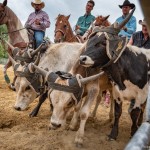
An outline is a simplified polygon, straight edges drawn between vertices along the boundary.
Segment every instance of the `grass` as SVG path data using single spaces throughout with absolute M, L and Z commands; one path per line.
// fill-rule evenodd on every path
M 0 64 L 6 64 L 7 60 L 7 58 L 1 58 L 0 56 Z

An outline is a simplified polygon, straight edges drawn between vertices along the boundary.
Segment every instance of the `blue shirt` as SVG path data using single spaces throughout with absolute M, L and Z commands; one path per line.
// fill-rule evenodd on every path
M 132 35 L 136 30 L 136 18 L 133 16 L 132 16 L 125 26 L 127 29 L 127 31 L 121 30 L 118 35 L 123 36 L 129 37 L 128 38 L 129 40 Z M 116 21 L 116 22 L 121 23 L 125 18 L 125 16 L 123 16 L 119 17 Z
M 80 32 L 81 37 L 87 30 L 90 26 L 91 24 L 95 19 L 95 17 L 93 15 L 89 14 L 90 15 L 86 15 L 79 17 L 79 18 L 76 25 L 80 26 L 80 30 L 79 28 Z

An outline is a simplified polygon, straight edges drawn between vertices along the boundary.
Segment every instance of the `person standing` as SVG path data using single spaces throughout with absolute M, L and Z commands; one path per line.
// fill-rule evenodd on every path
M 45 7 L 45 3 L 40 0 L 34 0 L 31 4 L 35 11 L 30 14 L 25 24 L 25 27 L 33 30 L 34 32 L 35 43 L 35 48 L 39 47 L 43 41 L 43 39 L 45 35 L 46 28 L 49 28 L 50 26 L 50 22 L 48 14 L 45 11 L 41 10 Z

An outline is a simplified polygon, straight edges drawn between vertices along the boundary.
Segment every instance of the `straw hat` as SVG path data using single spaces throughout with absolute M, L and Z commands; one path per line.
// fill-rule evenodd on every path
M 123 4 L 118 6 L 122 9 L 123 6 L 130 6 L 132 10 L 135 6 L 132 2 L 131 4 L 128 0 L 125 0 Z
M 45 3 L 40 0 L 33 0 L 31 3 L 31 4 L 33 8 L 35 4 L 41 4 L 43 9 L 45 7 Z
M 145 19 L 142 20 L 144 21 L 140 20 L 139 19 L 139 24 L 142 25 L 147 25 Z

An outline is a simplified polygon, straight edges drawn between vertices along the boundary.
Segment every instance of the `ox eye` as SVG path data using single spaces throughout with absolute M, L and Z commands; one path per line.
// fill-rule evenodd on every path
M 72 99 L 67 105 L 67 107 L 72 107 L 74 103 L 74 101 Z
M 26 92 L 26 90 L 30 90 L 31 89 L 30 86 L 27 86 L 25 90 Z

